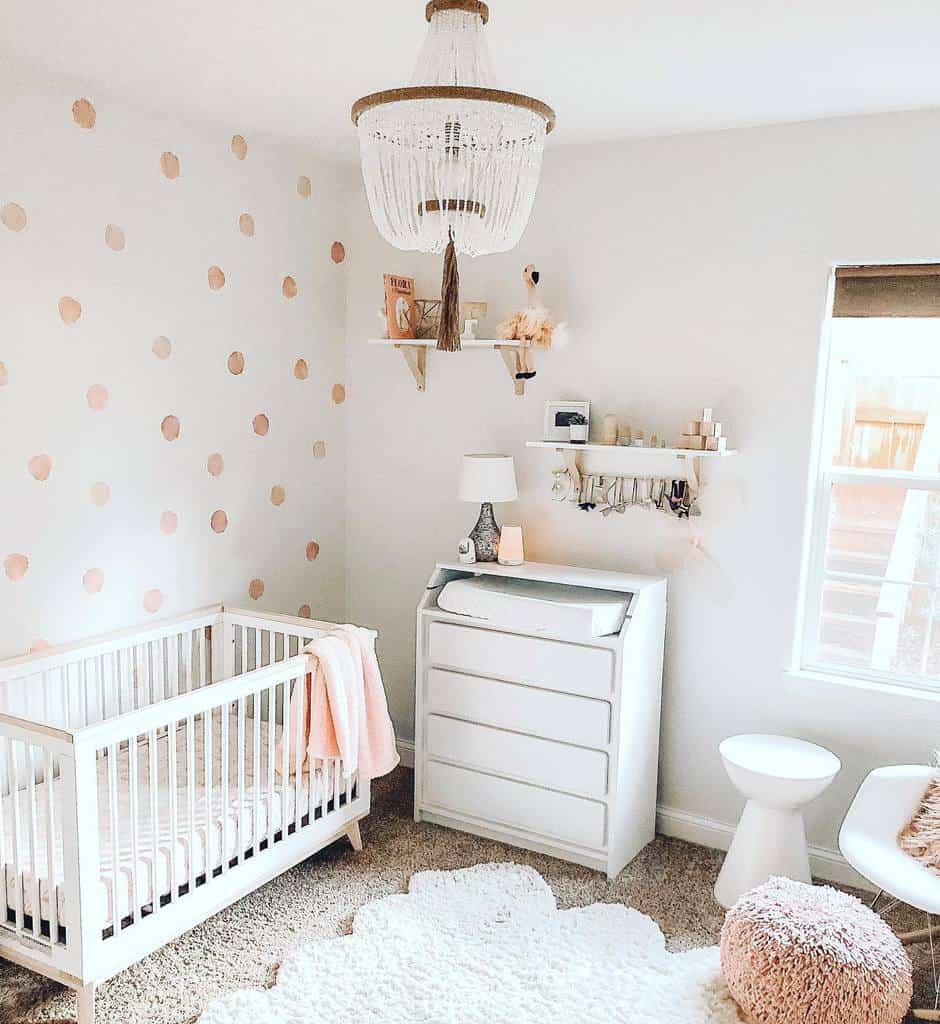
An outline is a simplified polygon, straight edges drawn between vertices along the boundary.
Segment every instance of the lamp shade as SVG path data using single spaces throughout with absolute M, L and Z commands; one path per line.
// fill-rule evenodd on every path
M 474 503 L 515 501 L 518 496 L 513 457 L 499 454 L 468 454 L 463 456 L 459 485 L 459 500 Z

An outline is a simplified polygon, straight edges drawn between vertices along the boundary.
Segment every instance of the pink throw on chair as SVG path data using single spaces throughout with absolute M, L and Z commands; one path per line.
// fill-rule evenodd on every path
M 302 764 L 326 758 L 342 758 L 345 776 L 357 773 L 365 780 L 389 773 L 399 762 L 393 727 L 388 712 L 386 696 L 372 636 L 368 631 L 352 625 L 344 625 L 308 644 L 304 651 L 313 662 L 303 688 L 295 686 L 291 696 L 288 734 L 290 771 L 295 773 L 298 735 L 298 715 L 303 717 L 300 727 L 303 747 Z M 281 764 L 282 746 L 278 744 L 277 764 Z

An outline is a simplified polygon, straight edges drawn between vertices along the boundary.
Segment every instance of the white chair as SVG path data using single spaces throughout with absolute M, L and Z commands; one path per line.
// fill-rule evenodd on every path
M 731 737 L 723 741 L 719 748 L 729 778 L 748 800 L 715 886 L 715 898 L 720 905 L 728 909 L 745 893 L 776 876 L 812 883 L 803 820 L 802 808 L 826 789 L 841 768 L 840 760 L 831 752 L 810 742 L 783 736 L 752 734 Z
M 926 916 L 926 928 L 900 935 L 901 941 L 907 945 L 923 942 L 930 942 L 935 994 L 934 1009 L 913 1012 L 918 1019 L 940 1021 L 940 1013 L 937 1009 L 940 991 L 937 985 L 937 969 L 933 942 L 940 934 L 931 924 L 931 916 L 940 915 L 940 877 L 903 852 L 898 845 L 899 833 L 915 814 L 930 782 L 935 776 L 935 770 L 925 765 L 883 767 L 871 772 L 863 782 L 844 820 L 839 837 L 839 847 L 847 862 L 860 874 L 876 886 L 879 891 L 872 905 L 874 910 L 882 893 L 924 912 Z

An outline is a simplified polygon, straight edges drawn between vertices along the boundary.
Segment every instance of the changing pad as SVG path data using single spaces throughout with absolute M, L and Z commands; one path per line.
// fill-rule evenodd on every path
M 545 633 L 575 641 L 586 640 L 618 632 L 623 624 L 632 594 L 570 586 L 554 583 L 486 576 L 449 581 L 438 596 L 438 606 L 444 611 L 485 620 L 527 633 Z

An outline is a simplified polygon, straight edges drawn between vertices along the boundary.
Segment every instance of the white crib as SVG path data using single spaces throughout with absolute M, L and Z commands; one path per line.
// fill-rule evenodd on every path
M 340 759 L 302 766 L 300 734 L 306 709 L 296 719 L 298 743 L 280 743 L 293 687 L 303 680 L 309 664 L 302 647 L 331 628 L 330 623 L 213 607 L 171 620 L 0 663 L 0 955 L 77 990 L 79 1024 L 93 1024 L 95 986 L 345 834 L 360 849 L 359 820 L 370 811 L 369 782 L 345 775 Z

